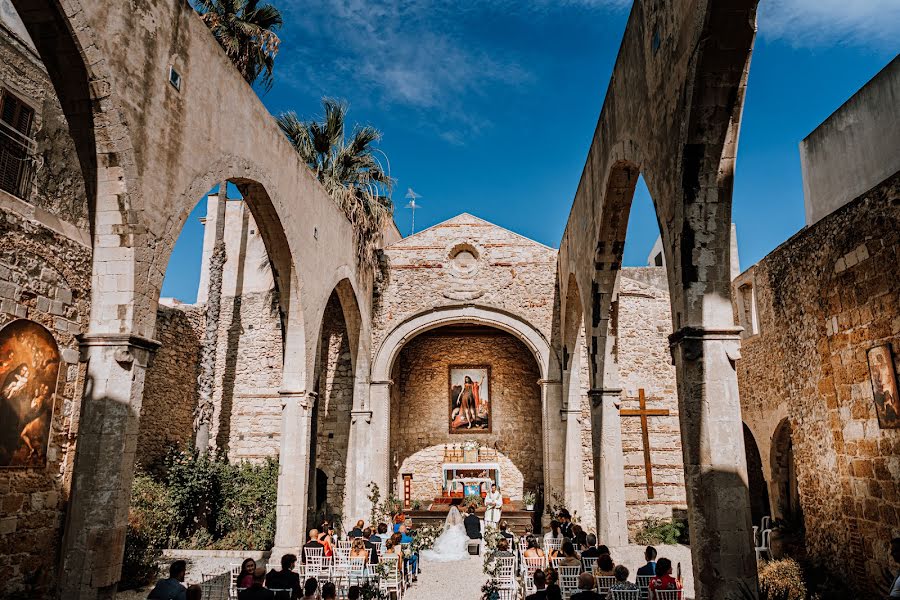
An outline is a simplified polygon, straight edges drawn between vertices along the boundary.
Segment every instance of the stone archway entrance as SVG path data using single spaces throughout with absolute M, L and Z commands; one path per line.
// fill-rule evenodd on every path
M 760 453 L 753 434 L 747 425 L 743 424 L 744 441 L 746 458 L 752 523 L 760 524 L 762 517 L 771 515 L 770 510 L 768 486 L 764 478 Z
M 772 505 L 775 517 L 792 522 L 798 525 L 802 525 L 803 517 L 800 501 L 795 459 L 793 449 L 791 423 L 785 418 L 777 427 L 772 440 L 771 462 L 772 476 L 771 480 L 772 494 Z

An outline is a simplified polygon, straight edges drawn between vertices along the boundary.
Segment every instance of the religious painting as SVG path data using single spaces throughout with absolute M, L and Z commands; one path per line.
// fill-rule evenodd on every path
M 449 433 L 490 433 L 492 428 L 491 415 L 490 376 L 490 366 L 484 365 L 450 365 L 449 370 L 450 413 L 449 418 Z
M 60 370 L 60 356 L 58 347 L 51 333 L 39 324 L 25 319 L 19 319 L 0 329 L 0 467 L 26 467 L 43 466 L 46 462 L 54 402 Z
M 880 428 L 900 428 L 900 398 L 898 398 L 898 388 L 890 346 L 886 344 L 870 348 L 867 354 L 874 401 Z

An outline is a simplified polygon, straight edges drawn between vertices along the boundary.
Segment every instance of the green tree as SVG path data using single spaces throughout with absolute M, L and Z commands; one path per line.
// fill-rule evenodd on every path
M 283 25 L 281 11 L 269 4 L 260 4 L 260 0 L 195 0 L 195 8 L 245 80 L 252 86 L 259 78 L 264 89 L 270 89 L 273 81 L 274 61 L 278 51 L 280 41 L 275 31 Z
M 392 217 L 393 205 L 390 197 L 393 181 L 374 154 L 381 151 L 374 146 L 382 137 L 380 130 L 370 126 L 355 126 L 348 139 L 345 135 L 347 106 L 345 102 L 329 98 L 323 98 L 324 120 L 303 121 L 293 112 L 282 113 L 277 119 L 279 126 L 302 159 L 309 167 L 353 225 L 359 263 L 373 268 L 377 263 L 376 253 L 383 229 Z

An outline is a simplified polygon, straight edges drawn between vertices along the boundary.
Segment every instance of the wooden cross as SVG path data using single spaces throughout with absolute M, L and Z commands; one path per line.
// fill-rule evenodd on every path
M 642 388 L 638 390 L 640 407 L 638 410 L 630 409 L 626 409 L 620 410 L 620 416 L 639 416 L 641 419 L 641 425 L 646 481 L 647 495 L 648 499 L 653 499 L 654 495 L 650 449 L 648 423 L 647 418 L 650 416 L 669 416 L 670 412 L 666 409 L 646 409 L 646 403 L 645 390 Z

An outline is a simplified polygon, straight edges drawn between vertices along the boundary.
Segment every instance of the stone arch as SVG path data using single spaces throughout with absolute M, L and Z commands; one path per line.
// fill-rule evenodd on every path
M 759 523 L 764 516 L 770 516 L 770 508 L 768 486 L 764 477 L 762 460 L 759 449 L 752 432 L 747 424 L 743 423 L 744 444 L 746 452 L 748 487 L 750 495 L 751 519 L 754 524 Z
M 776 427 L 772 438 L 771 461 L 771 502 L 775 518 L 802 522 L 802 512 L 792 437 L 792 427 L 789 419 L 785 418 Z
M 410 317 L 395 327 L 378 347 L 373 361 L 371 378 L 373 382 L 389 380 L 392 366 L 399 351 L 409 340 L 426 331 L 446 325 L 461 323 L 469 323 L 485 325 L 505 331 L 519 338 L 533 353 L 541 371 L 542 378 L 549 379 L 558 374 L 558 366 L 554 366 L 554 361 L 549 343 L 539 331 L 523 319 L 509 312 L 485 306 L 469 304 L 461 306 L 448 306 L 431 309 Z

